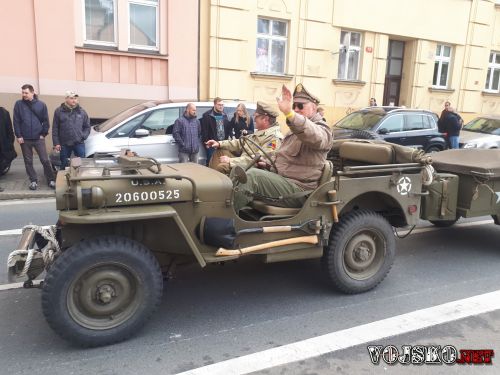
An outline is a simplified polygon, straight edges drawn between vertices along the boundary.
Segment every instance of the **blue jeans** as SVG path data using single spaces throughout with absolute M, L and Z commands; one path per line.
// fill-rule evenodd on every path
M 209 163 L 211 158 L 215 151 L 215 149 L 211 147 L 207 149 L 206 150 L 206 166 L 209 166 Z
M 80 144 L 70 145 L 72 146 L 65 145 L 61 145 L 60 157 L 61 163 L 60 170 L 64 170 L 68 164 L 68 160 L 73 152 L 76 157 L 86 158 L 85 157 L 85 144 L 83 143 L 78 143 Z
M 459 136 L 449 136 L 448 138 L 449 140 L 451 150 L 452 149 L 458 149 L 459 147 Z

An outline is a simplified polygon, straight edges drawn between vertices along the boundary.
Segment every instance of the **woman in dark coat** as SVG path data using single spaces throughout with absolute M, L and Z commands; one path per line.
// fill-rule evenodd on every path
M 235 138 L 238 139 L 242 136 L 254 133 L 254 125 L 253 120 L 248 111 L 243 103 L 239 103 L 236 108 L 235 114 L 230 122 L 229 130 L 231 134 L 233 131 Z

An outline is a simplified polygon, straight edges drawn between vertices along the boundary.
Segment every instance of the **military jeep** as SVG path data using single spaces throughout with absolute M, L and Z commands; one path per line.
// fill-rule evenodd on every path
M 395 255 L 395 240 L 393 228 L 415 225 L 419 217 L 424 161 L 413 157 L 413 149 L 403 157 L 396 155 L 397 145 L 347 141 L 339 142 L 324 167 L 318 188 L 310 192 L 304 205 L 299 208 L 280 207 L 279 202 L 256 200 L 237 215 L 233 208 L 233 194 L 241 181 L 241 174 L 231 178 L 212 169 L 193 163 L 161 165 L 153 159 L 123 153 L 116 158 L 73 159 L 69 168 L 57 174 L 56 189 L 56 207 L 60 214 L 54 238 L 38 238 L 29 230 L 24 231 L 19 249 L 36 248 L 47 271 L 42 290 L 43 312 L 50 326 L 63 338 L 83 346 L 107 345 L 128 338 L 146 322 L 161 301 L 164 277 L 172 273 L 177 265 L 193 262 L 203 268 L 209 263 L 229 261 L 248 256 L 259 257 L 265 263 L 317 258 L 321 260 L 326 281 L 343 293 L 360 293 L 372 289 L 382 281 L 391 268 Z M 26 265 L 26 256 L 20 256 L 9 264 L 11 274 L 18 274 Z M 46 261 L 45 252 L 51 241 L 55 245 L 53 261 Z M 27 271 L 30 283 L 40 272 Z M 29 262 L 36 267 L 36 257 Z

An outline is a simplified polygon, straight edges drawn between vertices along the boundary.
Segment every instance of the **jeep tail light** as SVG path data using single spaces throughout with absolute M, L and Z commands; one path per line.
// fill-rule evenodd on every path
M 411 215 L 417 212 L 417 205 L 409 205 L 408 208 L 408 213 Z

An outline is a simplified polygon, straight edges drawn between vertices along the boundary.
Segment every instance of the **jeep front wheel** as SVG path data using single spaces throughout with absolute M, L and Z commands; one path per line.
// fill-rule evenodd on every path
M 150 251 L 139 243 L 129 239 L 116 236 L 106 236 L 78 243 L 61 254 L 49 270 L 43 286 L 42 297 L 43 312 L 49 325 L 63 338 L 73 343 L 87 347 L 105 345 L 125 340 L 143 326 L 160 303 L 162 294 L 163 284 L 162 274 L 158 263 Z
M 344 215 L 339 222 L 331 231 L 328 245 L 325 247 L 322 262 L 326 278 L 335 288 L 345 293 L 351 294 L 365 292 L 377 286 L 385 277 L 392 266 L 395 255 L 395 241 L 392 227 L 382 216 L 374 212 L 366 210 L 358 210 Z

